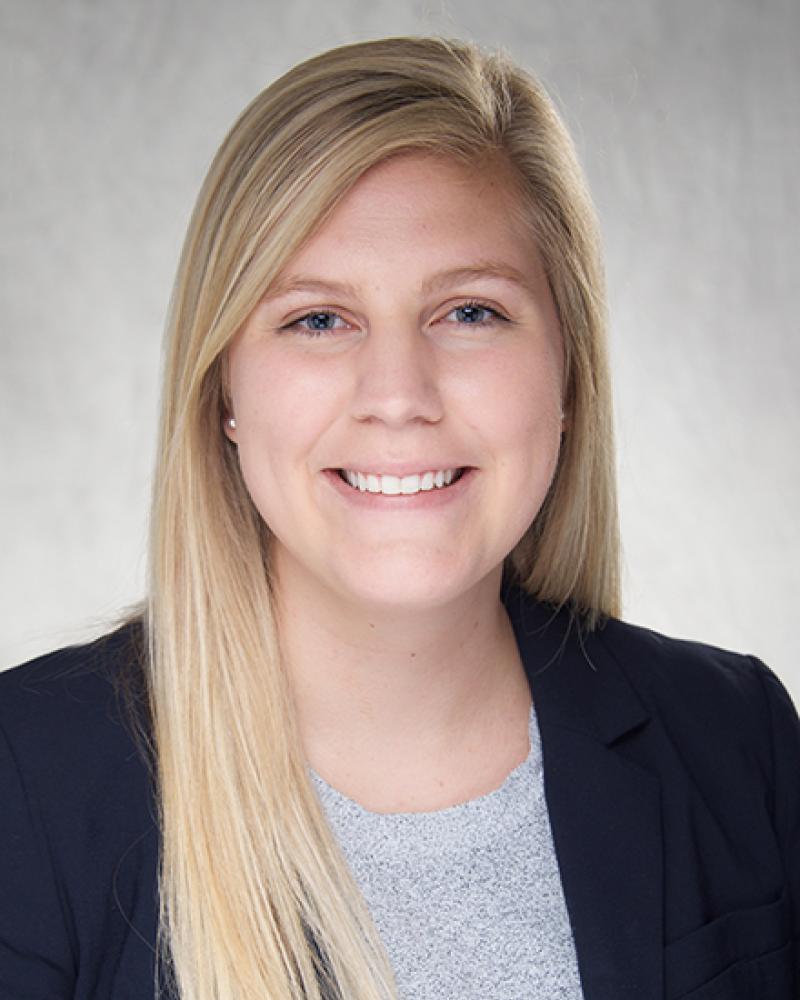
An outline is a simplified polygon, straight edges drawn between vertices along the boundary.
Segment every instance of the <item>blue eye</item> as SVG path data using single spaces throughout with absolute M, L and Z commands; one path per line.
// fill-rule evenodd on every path
M 323 309 L 310 312 L 285 325 L 281 330 L 294 331 L 305 337 L 316 338 L 344 328 L 348 328 L 349 324 L 337 313 L 331 310 Z M 478 327 L 487 327 L 499 321 L 507 323 L 507 318 L 491 307 L 478 301 L 468 301 L 450 310 L 444 318 L 460 325 Z
M 309 313 L 288 324 L 282 329 L 297 329 L 303 336 L 316 337 L 347 325 L 343 319 L 335 312 L 324 310 L 317 310 Z
M 480 326 L 490 325 L 496 321 L 506 319 L 499 312 L 480 302 L 466 302 L 452 309 L 445 318 L 453 316 L 456 322 L 463 325 Z

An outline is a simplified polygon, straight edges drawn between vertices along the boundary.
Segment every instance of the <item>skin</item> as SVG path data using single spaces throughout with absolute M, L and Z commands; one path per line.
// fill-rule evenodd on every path
M 309 764 L 339 790 L 375 812 L 408 812 L 443 808 L 491 791 L 527 756 L 531 694 L 499 593 L 503 561 L 538 513 L 554 473 L 561 437 L 562 342 L 555 308 L 533 236 L 520 220 L 519 199 L 507 167 L 499 164 L 476 171 L 440 157 L 408 153 L 370 169 L 292 260 L 246 321 L 228 351 L 229 390 L 236 426 L 224 430 L 238 447 L 243 478 L 259 512 L 274 533 L 272 560 L 277 581 L 280 633 Z M 342 499 L 323 470 L 337 467 L 379 472 L 388 461 L 408 461 L 422 471 L 448 463 L 477 469 L 456 501 L 427 510 L 384 506 L 367 511 Z

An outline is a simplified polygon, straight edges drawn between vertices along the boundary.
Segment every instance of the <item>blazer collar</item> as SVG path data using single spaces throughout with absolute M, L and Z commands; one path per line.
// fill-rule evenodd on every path
M 566 609 L 558 610 L 537 601 L 518 587 L 507 585 L 503 592 L 503 599 L 511 621 L 532 692 L 537 694 L 537 711 L 541 700 L 550 722 L 583 732 L 610 746 L 618 739 L 639 728 L 649 720 L 649 713 L 619 667 L 593 635 L 582 632 L 582 623 Z
M 663 997 L 662 854 L 659 780 L 624 756 L 627 745 L 648 722 L 648 711 L 596 634 L 580 633 L 579 622 L 565 608 L 560 611 L 539 603 L 517 587 L 504 583 L 502 594 L 530 684 L 542 742 L 545 795 L 586 1000 L 659 1000 Z

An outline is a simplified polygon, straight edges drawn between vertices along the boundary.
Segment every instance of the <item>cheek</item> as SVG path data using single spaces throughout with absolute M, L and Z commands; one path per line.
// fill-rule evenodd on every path
M 232 350 L 230 360 L 230 387 L 233 406 L 243 436 L 254 433 L 264 441 L 271 440 L 288 446 L 316 422 L 320 422 L 333 390 L 333 381 L 328 377 L 323 365 L 310 363 L 308 358 L 281 343 L 258 341 L 243 341 Z
M 492 396 L 492 404 L 484 413 L 487 446 L 494 452 L 496 477 L 492 477 L 495 488 L 493 506 L 496 527 L 506 552 L 510 552 L 525 534 L 541 509 L 556 470 L 561 442 L 561 375 L 560 354 L 555 350 L 535 353 L 517 352 L 496 370 L 487 391 Z
M 267 430 L 278 429 L 279 425 L 295 426 L 307 411 L 309 395 L 317 387 L 317 382 L 303 377 L 297 368 L 281 362 L 282 358 L 269 351 L 244 351 L 233 355 L 230 367 L 230 384 L 232 400 L 238 423 L 245 431 L 249 429 Z
M 536 459 L 536 466 L 555 464 L 561 434 L 561 384 L 562 370 L 560 354 L 556 349 L 535 351 L 513 350 L 486 359 L 466 396 L 471 412 L 470 421 L 477 435 L 496 451 L 502 461 L 515 461 L 522 453 L 531 452 Z
M 296 491 L 291 488 L 290 474 L 307 471 L 313 465 L 314 449 L 335 411 L 335 380 L 325 377 L 325 373 L 307 364 L 293 364 L 279 351 L 242 351 L 232 353 L 230 365 L 230 392 L 237 423 L 237 441 L 240 465 L 245 483 L 257 508 L 267 521 L 270 511 L 297 501 Z

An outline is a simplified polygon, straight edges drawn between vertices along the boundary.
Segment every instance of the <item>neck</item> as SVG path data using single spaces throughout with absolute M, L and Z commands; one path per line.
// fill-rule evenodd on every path
M 526 757 L 530 692 L 508 617 L 500 599 L 501 567 L 452 601 L 423 609 L 356 604 L 290 567 L 277 566 L 280 642 L 295 701 L 301 736 L 309 765 L 342 791 L 365 787 L 368 773 L 377 776 L 396 775 L 398 783 L 408 789 L 420 785 L 419 775 L 443 774 L 456 763 L 461 770 L 470 752 L 478 759 L 498 737 L 502 746 L 503 765 L 495 754 L 485 767 L 497 770 Z

